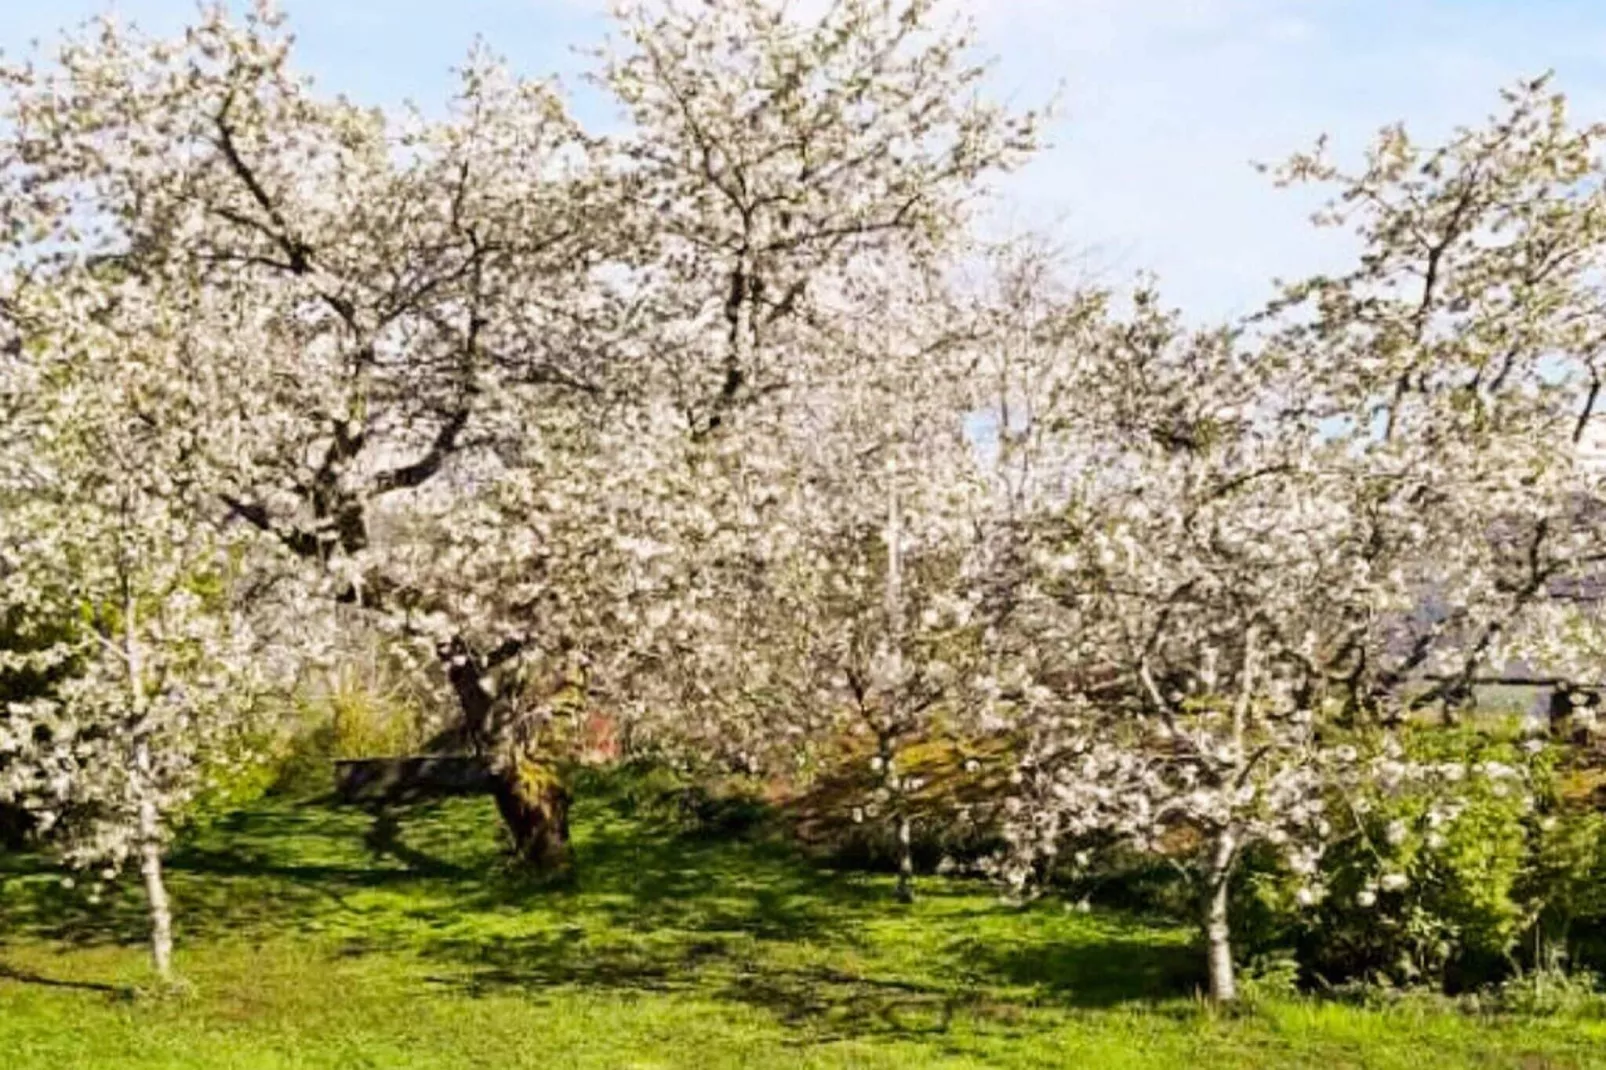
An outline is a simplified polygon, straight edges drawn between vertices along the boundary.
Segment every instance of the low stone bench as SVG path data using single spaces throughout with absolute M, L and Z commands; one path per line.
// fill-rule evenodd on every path
M 482 759 L 464 756 L 442 756 L 438 757 L 411 757 L 338 761 L 334 763 L 335 795 L 342 802 L 352 804 L 388 804 L 451 796 L 491 794 L 499 783 Z

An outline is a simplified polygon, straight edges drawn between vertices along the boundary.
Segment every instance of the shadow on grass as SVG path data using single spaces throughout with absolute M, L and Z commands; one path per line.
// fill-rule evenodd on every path
M 997 1026 L 1019 1021 L 1033 1003 L 1095 1007 L 1185 994 L 1198 979 L 1191 951 L 1136 924 L 993 907 L 971 890 L 934 880 L 915 909 L 893 904 L 888 881 L 821 870 L 784 842 L 757 837 L 711 838 L 598 797 L 576 808 L 577 881 L 562 888 L 540 886 L 507 867 L 494 810 L 487 799 L 445 799 L 378 813 L 277 800 L 195 829 L 168 859 L 182 949 L 215 940 L 270 941 L 305 932 L 319 933 L 341 955 L 391 954 L 418 964 L 432 986 L 472 996 L 508 991 L 533 996 L 558 987 L 618 993 L 676 993 L 763 1009 L 809 1040 L 942 1033 L 959 1014 Z M 141 944 L 147 936 L 143 902 L 129 880 L 96 905 L 60 885 L 35 859 L 0 855 L 0 940 L 44 939 L 78 945 Z
M 931 980 L 881 976 L 823 964 L 779 962 L 755 954 L 738 939 L 684 937 L 644 943 L 602 943 L 559 934 L 498 945 L 439 948 L 436 962 L 456 969 L 428 977 L 438 987 L 470 996 L 482 996 L 512 991 L 536 995 L 557 987 L 612 993 L 676 994 L 747 1006 L 767 1011 L 809 1043 L 884 1035 L 909 1036 L 946 1032 L 957 1012 L 993 1011 L 981 990 Z
M 30 971 L 17 969 L 0 962 L 0 982 L 10 982 L 42 987 L 84 991 L 113 996 L 122 999 L 133 998 L 134 990 L 129 987 L 95 982 L 55 979 Z
M 349 897 L 361 891 L 415 885 L 425 878 L 403 865 L 377 865 L 363 842 L 364 816 L 309 806 L 282 805 L 234 813 L 188 835 L 165 860 L 169 889 L 173 898 L 181 940 L 195 942 L 224 938 L 263 938 L 361 913 L 350 906 Z M 138 883 L 127 873 L 95 902 L 83 887 L 65 888 L 50 863 L 32 855 L 0 855 L 0 941 L 24 936 L 80 946 L 144 943 L 148 922 Z M 457 876 L 465 884 L 474 873 L 464 870 Z
M 1200 951 L 1186 944 L 1108 933 L 1094 939 L 999 948 L 970 944 L 954 949 L 971 961 L 979 972 L 1006 984 L 1032 987 L 1054 1001 L 1085 1008 L 1104 1008 L 1135 1002 L 1158 1002 L 1200 989 L 1205 979 Z

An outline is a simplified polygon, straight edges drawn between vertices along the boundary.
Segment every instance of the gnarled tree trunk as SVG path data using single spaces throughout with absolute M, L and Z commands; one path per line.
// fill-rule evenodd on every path
M 571 798 L 568 786 L 554 761 L 522 750 L 515 750 L 507 760 L 491 763 L 498 781 L 493 791 L 501 817 L 511 837 L 516 857 L 536 874 L 564 877 L 573 868 L 569 842 L 568 812 Z M 439 651 L 464 717 L 464 737 L 479 756 L 488 757 L 497 737 L 497 698 L 485 684 L 485 673 L 517 653 L 517 646 L 494 652 L 482 660 L 473 656 L 465 643 L 456 639 Z
M 566 876 L 572 869 L 568 821 L 571 796 L 563 775 L 555 765 L 527 754 L 517 754 L 500 774 L 494 794 L 503 820 L 512 837 L 515 854 L 524 864 L 537 873 L 549 876 Z

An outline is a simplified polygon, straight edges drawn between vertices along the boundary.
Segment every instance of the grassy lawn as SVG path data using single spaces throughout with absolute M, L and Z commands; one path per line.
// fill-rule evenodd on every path
M 395 827 L 377 827 L 363 811 L 275 801 L 233 814 L 188 839 L 171 861 L 180 932 L 179 967 L 194 986 L 190 995 L 155 999 L 135 992 L 147 979 L 138 900 L 118 897 L 94 908 L 15 857 L 0 872 L 0 1068 L 212 1068 L 1105 1067 L 1558 1067 L 1606 1066 L 1606 1023 L 1477 1020 L 1451 1014 L 1364 1011 L 1330 1004 L 1280 1002 L 1232 1016 L 1211 1013 L 1192 998 L 1198 970 L 1187 932 L 1114 915 L 1069 913 L 1050 903 L 1023 911 L 1000 905 L 982 886 L 926 880 L 919 904 L 899 908 L 885 879 L 820 873 L 773 845 L 683 837 L 651 821 L 627 818 L 614 797 L 590 795 L 576 811 L 577 886 L 559 891 L 524 885 L 501 866 L 494 809 L 486 800 L 457 800 L 404 810 Z

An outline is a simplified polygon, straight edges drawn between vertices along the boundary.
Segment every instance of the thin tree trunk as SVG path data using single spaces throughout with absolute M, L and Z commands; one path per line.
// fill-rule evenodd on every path
M 890 811 L 888 815 L 896 844 L 897 880 L 895 891 L 896 899 L 902 903 L 912 903 L 915 897 L 913 885 L 914 871 L 912 852 L 912 820 L 909 814 L 904 780 L 899 775 L 896 764 L 897 752 L 895 738 L 882 730 L 877 739 L 877 757 L 880 762 L 881 782 Z
M 914 902 L 911 820 L 908 811 L 905 782 L 895 768 L 896 751 L 895 744 L 903 684 L 903 627 L 904 605 L 901 543 L 902 519 L 898 489 L 898 468 L 894 460 L 888 463 L 889 484 L 885 535 L 887 562 L 884 596 L 884 609 L 890 657 L 886 696 L 888 707 L 883 713 L 886 719 L 879 732 L 878 744 L 885 787 L 889 790 L 889 803 L 893 806 L 898 856 L 897 901 L 908 904 Z
M 1237 997 L 1231 938 L 1230 911 L 1230 884 L 1238 853 L 1240 829 L 1230 823 L 1219 830 L 1211 854 L 1207 877 L 1205 916 L 1209 993 L 1212 1001 L 1219 1004 L 1233 1003 Z M 1253 711 L 1257 668 L 1259 629 L 1253 622 L 1245 631 L 1238 697 L 1234 704 L 1232 728 L 1235 751 L 1241 756 L 1245 753 L 1247 733 Z M 1237 780 L 1240 785 L 1248 772 L 1246 768 Z
M 171 980 L 173 943 L 171 907 L 163 876 L 162 847 L 153 803 L 145 802 L 140 806 L 140 866 L 147 898 L 151 930 L 150 943 L 154 970 L 163 982 Z
M 162 981 L 170 981 L 172 974 L 172 912 L 163 874 L 161 825 L 157 808 L 152 794 L 152 763 L 148 741 L 142 737 L 136 742 L 134 762 L 137 785 L 141 795 L 137 809 L 138 857 L 146 894 L 150 926 L 150 945 L 155 972 Z
M 145 887 L 151 927 L 150 945 L 155 972 L 164 983 L 172 978 L 172 913 L 163 875 L 161 822 L 155 799 L 156 785 L 149 738 L 149 725 L 144 723 L 147 712 L 142 651 L 137 631 L 138 607 L 125 572 L 123 598 L 123 643 L 130 712 L 135 734 L 133 761 L 134 785 L 138 795 L 136 831 L 141 872 Z
M 914 873 L 912 854 L 912 822 L 905 811 L 899 815 L 897 823 L 897 834 L 899 855 L 898 878 L 896 895 L 899 902 L 907 904 L 914 901 L 913 879 Z
M 1208 875 L 1205 932 L 1207 946 L 1209 994 L 1212 1001 L 1224 1004 L 1234 1002 L 1237 996 L 1231 941 L 1231 931 L 1229 911 L 1231 875 L 1237 847 L 1235 832 L 1229 829 L 1220 832 L 1212 857 Z

